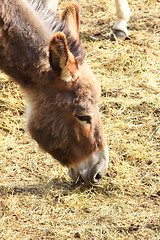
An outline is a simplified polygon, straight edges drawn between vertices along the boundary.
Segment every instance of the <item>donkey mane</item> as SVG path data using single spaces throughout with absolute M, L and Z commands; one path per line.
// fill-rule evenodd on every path
M 83 47 L 82 48 L 81 41 L 79 40 L 74 40 L 70 32 L 66 27 L 63 21 L 59 18 L 57 13 L 56 12 L 52 12 L 51 10 L 44 6 L 40 0 L 28 0 L 31 4 L 32 5 L 34 10 L 41 16 L 42 20 L 42 21 L 46 22 L 47 20 L 47 24 L 50 26 L 50 30 L 52 35 L 57 32 L 63 32 L 66 36 L 67 42 L 69 49 L 74 56 L 75 56 L 76 60 L 83 61 L 85 57 L 86 54 Z

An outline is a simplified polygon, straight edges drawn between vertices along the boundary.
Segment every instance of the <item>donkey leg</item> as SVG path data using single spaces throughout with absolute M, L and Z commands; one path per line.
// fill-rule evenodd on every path
M 46 6 L 54 12 L 56 12 L 58 7 L 58 0 L 42 0 L 43 4 Z
M 129 22 L 130 14 L 130 9 L 127 0 L 115 0 L 116 14 L 117 19 L 116 20 L 115 24 L 113 26 L 113 32 L 110 37 L 111 42 L 116 40 L 116 37 L 122 39 L 129 39 L 128 35 L 127 24 L 128 20 Z

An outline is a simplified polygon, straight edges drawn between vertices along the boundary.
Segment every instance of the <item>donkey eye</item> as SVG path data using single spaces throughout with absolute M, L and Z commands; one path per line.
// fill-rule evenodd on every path
M 75 115 L 78 119 L 79 120 L 83 122 L 86 122 L 87 124 L 91 124 L 91 116 L 82 116 L 75 114 Z

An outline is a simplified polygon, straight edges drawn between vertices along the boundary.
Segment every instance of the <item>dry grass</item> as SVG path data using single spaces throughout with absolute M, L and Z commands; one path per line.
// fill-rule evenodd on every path
M 0 136 L 1 140 L 0 153 L 0 239 L 30 240 L 45 239 L 83 239 L 92 240 L 142 239 L 156 240 L 160 239 L 160 184 L 160 131 L 159 127 L 160 115 L 160 15 L 160 3 L 152 0 L 130 1 L 132 15 L 129 25 L 130 41 L 111 43 L 108 38 L 115 18 L 113 1 L 99 0 L 101 1 L 82 0 L 81 35 L 88 52 L 88 62 L 102 83 L 102 96 L 100 105 L 104 127 L 109 148 L 110 156 L 109 170 L 101 185 L 97 187 L 91 187 L 83 183 L 76 185 L 72 184 L 67 174 L 67 169 L 62 167 L 48 155 L 41 153 L 36 144 L 24 131 L 25 121 L 25 102 L 16 85 L 9 81 L 3 72 L 0 76 L 1 80 L 1 89 Z M 60 4 L 64 7 L 64 1 Z

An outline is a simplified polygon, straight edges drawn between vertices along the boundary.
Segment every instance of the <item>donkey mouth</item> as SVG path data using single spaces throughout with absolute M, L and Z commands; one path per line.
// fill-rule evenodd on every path
M 68 171 L 68 173 L 72 180 L 76 183 L 81 179 L 86 182 L 92 185 L 99 185 L 102 181 L 103 178 L 107 171 L 109 159 L 108 151 L 107 147 L 106 147 L 96 152 L 83 162 L 76 168 L 70 168 Z
M 71 167 L 68 171 L 68 173 L 70 177 L 74 182 L 75 183 L 79 183 L 86 182 L 87 184 L 94 185 L 99 185 L 102 181 L 103 178 L 100 173 L 97 173 L 97 174 L 93 180 L 86 178 L 82 177 L 84 176 L 82 175 L 77 172 L 72 168 Z

